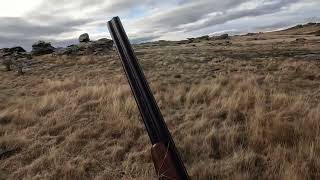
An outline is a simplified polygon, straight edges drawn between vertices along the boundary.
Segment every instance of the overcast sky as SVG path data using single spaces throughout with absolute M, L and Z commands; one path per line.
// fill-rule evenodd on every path
M 0 0 L 0 48 L 20 45 L 29 50 L 32 43 L 38 40 L 44 40 L 52 42 L 55 46 L 63 46 L 76 42 L 77 37 L 82 33 L 86 32 L 90 34 L 91 39 L 96 39 L 106 37 L 110 37 L 105 22 L 114 16 L 120 16 L 123 22 L 125 28 L 131 39 L 142 41 L 149 41 L 162 39 L 175 40 L 210 34 L 211 35 L 225 33 L 236 34 L 249 32 L 268 31 L 295 25 L 299 23 L 311 22 L 320 22 L 320 0 Z

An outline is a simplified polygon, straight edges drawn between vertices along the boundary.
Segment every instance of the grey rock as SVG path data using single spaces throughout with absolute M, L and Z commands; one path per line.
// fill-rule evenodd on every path
M 104 54 L 111 50 L 113 46 L 113 41 L 105 38 L 94 41 L 92 41 L 84 43 L 84 42 L 81 43 L 77 45 L 71 45 L 66 48 L 62 48 L 56 49 L 55 53 L 53 54 L 58 55 L 88 55 L 92 54 L 96 55 L 100 54 Z
M 29 53 L 25 52 L 13 52 L 15 53 L 1 57 L 2 61 L 2 63 L 6 68 L 7 71 L 11 71 L 13 67 L 14 68 L 17 70 L 18 74 L 19 75 L 20 75 L 24 74 L 23 69 L 25 62 L 26 62 L 31 59 L 32 59 L 32 57 Z
M 90 41 L 89 34 L 87 33 L 83 33 L 85 34 L 81 34 L 79 37 L 79 41 L 80 43 L 85 42 L 85 43 Z
M 30 54 L 25 51 L 22 47 L 14 47 L 12 48 L 8 48 L 0 49 L 0 58 L 2 63 L 6 68 L 7 71 L 11 71 L 13 66 L 14 67 L 17 69 L 19 75 L 24 73 L 22 72 L 23 64 L 24 60 L 32 58 Z
M 189 43 L 195 43 L 200 42 L 200 40 L 195 38 L 187 38 L 188 42 Z
M 74 55 L 78 53 L 80 49 L 78 45 L 71 45 L 65 48 L 60 48 L 55 50 L 54 54 L 57 55 Z
M 39 41 L 37 42 L 32 45 L 32 49 L 31 54 L 36 56 L 41 55 L 49 54 L 53 53 L 55 49 L 51 44 L 51 43 L 43 41 Z
M 257 35 L 257 33 L 248 33 L 244 36 L 253 36 Z
M 209 36 L 207 35 L 199 37 L 195 38 L 197 39 L 202 40 L 209 40 Z
M 223 34 L 219 36 L 214 36 L 209 39 L 213 40 L 229 40 L 230 38 L 231 37 L 227 34 Z
M 218 40 L 222 40 L 229 39 L 229 35 L 227 34 L 223 34 L 217 37 Z
M 195 38 L 187 38 L 189 44 L 190 43 L 197 43 L 203 41 L 208 40 L 211 38 L 207 35 L 206 35 L 204 36 L 203 36 Z
M 24 53 L 26 52 L 23 48 L 18 46 L 19 47 L 6 48 L 0 49 L 0 57 L 9 56 L 15 53 Z

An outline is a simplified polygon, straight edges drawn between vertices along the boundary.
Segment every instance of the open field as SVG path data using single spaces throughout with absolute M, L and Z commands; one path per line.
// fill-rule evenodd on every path
M 212 40 L 193 43 L 161 42 L 136 45 L 135 49 L 162 112 L 192 179 L 320 179 L 320 37 L 312 33 L 320 29 L 319 25 L 303 28 L 277 32 L 233 37 L 229 40 Z M 0 67 L 0 179 L 156 179 L 150 155 L 150 147 L 149 140 L 143 126 L 115 50 L 104 56 L 54 57 L 50 55 L 35 57 L 32 65 L 23 76 L 16 76 L 14 72 L 6 72 Z

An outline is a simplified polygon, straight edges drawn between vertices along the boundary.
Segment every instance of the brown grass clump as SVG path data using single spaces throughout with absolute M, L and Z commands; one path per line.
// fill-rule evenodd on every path
M 320 179 L 320 174 L 320 125 L 319 121 L 320 113 L 320 106 L 312 103 L 307 95 L 296 95 L 280 91 L 270 86 L 275 79 L 268 77 L 263 78 L 246 74 L 248 75 L 235 75 L 228 78 L 222 77 L 195 85 L 180 84 L 169 88 L 158 88 L 159 84 L 152 84 L 157 99 L 175 139 L 192 179 Z M 32 103 L 24 102 L 2 110 L 0 116 L 0 149 L 12 151 L 10 155 L 1 157 L 1 173 L 9 179 L 146 179 L 155 178 L 149 150 L 149 141 L 143 127 L 134 101 L 131 95 L 129 87 L 118 83 L 93 84 L 74 78 L 58 81 L 47 80 L 41 91 L 41 97 Z

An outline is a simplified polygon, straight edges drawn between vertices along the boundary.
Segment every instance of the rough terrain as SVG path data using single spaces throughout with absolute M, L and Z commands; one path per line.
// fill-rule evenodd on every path
M 171 42 L 163 41 L 136 45 L 134 48 L 174 138 L 192 179 L 320 179 L 320 47 L 319 24 L 310 24 L 276 32 L 251 34 L 241 36 L 233 36 L 228 39 L 211 38 L 194 41 Z M 156 179 L 150 155 L 150 147 L 149 140 L 142 124 L 119 60 L 114 49 L 105 55 L 69 56 L 58 56 L 46 55 L 34 57 L 31 65 L 24 69 L 24 75 L 18 76 L 13 72 L 6 72 L 4 67 L 0 67 L 0 179 Z

